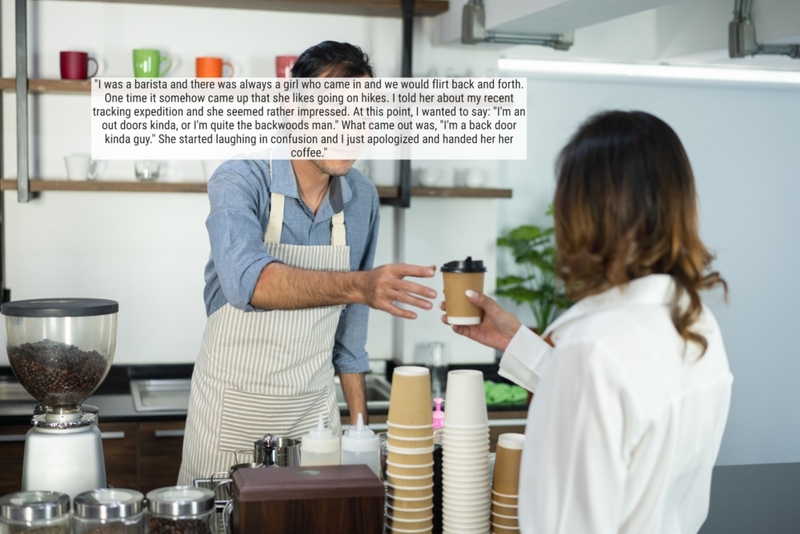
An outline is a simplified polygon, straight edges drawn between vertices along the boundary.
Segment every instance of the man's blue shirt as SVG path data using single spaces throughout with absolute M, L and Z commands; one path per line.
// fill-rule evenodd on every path
M 281 243 L 297 245 L 331 245 L 331 220 L 335 212 L 344 209 L 347 244 L 350 248 L 350 267 L 352 271 L 363 271 L 373 268 L 379 223 L 379 205 L 377 192 L 373 184 L 357 170 L 351 169 L 345 176 L 333 178 L 325 196 L 315 216 L 300 198 L 296 179 L 290 160 L 273 160 L 273 176 L 270 184 L 269 160 L 231 160 L 221 164 L 208 182 L 208 194 L 211 210 L 206 222 L 212 252 L 205 269 L 204 298 L 208 317 L 227 303 L 246 312 L 270 312 L 257 309 L 250 305 L 256 283 L 263 268 L 275 259 L 267 253 L 264 241 L 269 216 L 271 190 L 286 196 Z M 333 362 L 337 372 L 352 373 L 369 371 L 368 356 L 365 349 L 369 307 L 359 304 L 350 304 L 345 308 L 338 325 L 333 353 Z

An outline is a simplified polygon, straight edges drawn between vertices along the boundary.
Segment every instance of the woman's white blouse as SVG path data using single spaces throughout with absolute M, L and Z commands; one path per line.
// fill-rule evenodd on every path
M 719 328 L 711 312 L 705 306 L 699 322 L 691 329 L 706 336 L 709 348 L 701 359 L 698 345 L 682 341 L 670 319 L 674 283 L 669 275 L 652 275 L 632 281 L 625 289 L 617 288 L 581 300 L 549 327 L 556 349 L 552 349 L 530 330 L 522 326 L 508 346 L 501 362 L 501 374 L 536 392 L 528 416 L 520 479 L 519 516 L 521 534 L 638 534 L 697 533 L 708 514 L 712 469 L 717 457 L 729 409 L 732 379 Z

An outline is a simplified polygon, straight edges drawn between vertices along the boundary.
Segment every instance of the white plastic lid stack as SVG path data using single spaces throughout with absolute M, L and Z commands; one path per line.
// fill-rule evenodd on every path
M 343 451 L 364 452 L 370 452 L 375 450 L 379 450 L 379 439 L 369 427 L 363 424 L 363 418 L 361 413 L 359 413 L 356 427 L 351 426 L 345 433 L 342 438 L 341 446 Z
M 302 438 L 301 450 L 301 454 L 306 453 L 327 453 L 338 452 L 340 448 L 340 439 L 331 429 L 324 426 L 323 416 L 320 413 L 316 429 L 311 429 L 307 435 Z

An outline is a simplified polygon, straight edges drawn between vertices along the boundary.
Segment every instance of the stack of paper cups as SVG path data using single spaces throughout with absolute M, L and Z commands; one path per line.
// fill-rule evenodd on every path
M 448 372 L 443 439 L 443 532 L 453 534 L 486 534 L 490 528 L 490 488 L 488 455 L 489 447 L 488 420 L 484 394 L 483 373 L 467 369 Z
M 404 366 L 394 369 L 388 417 L 387 472 L 387 532 L 405 534 L 409 533 L 422 534 L 431 533 L 433 514 L 433 448 L 432 405 L 429 369 L 424 367 Z
M 523 434 L 507 433 L 499 436 L 496 452 L 495 468 L 492 486 L 492 512 L 491 521 L 493 534 L 519 534 L 518 511 L 518 494 L 521 457 L 525 437 Z

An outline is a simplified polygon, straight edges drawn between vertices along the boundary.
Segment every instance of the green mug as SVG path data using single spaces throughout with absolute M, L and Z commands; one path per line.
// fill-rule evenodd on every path
M 161 56 L 160 51 L 155 49 L 134 49 L 133 53 L 134 73 L 135 77 L 154 78 L 164 76 L 170 69 L 172 65 L 172 60 L 167 56 Z M 163 72 L 160 72 L 161 64 L 166 61 L 167 65 Z

